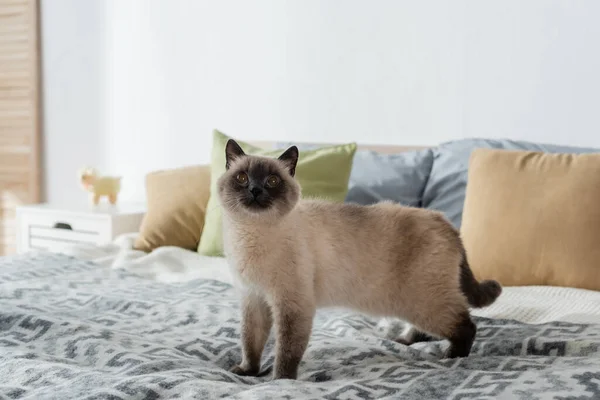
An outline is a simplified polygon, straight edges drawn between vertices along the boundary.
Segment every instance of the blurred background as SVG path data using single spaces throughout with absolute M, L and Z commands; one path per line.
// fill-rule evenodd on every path
M 104 172 L 124 175 L 123 200 L 144 200 L 144 174 L 151 170 L 208 162 L 213 127 L 242 139 L 321 142 L 356 141 L 369 144 L 434 145 L 447 140 L 468 137 L 505 138 L 585 146 L 600 146 L 600 23 L 600 2 L 592 0 L 566 1 L 547 0 L 457 1 L 345 0 L 0 0 L 0 217 L 2 246 L 13 246 L 15 204 L 41 201 L 62 202 L 81 195 L 75 174 L 81 165 L 94 165 Z

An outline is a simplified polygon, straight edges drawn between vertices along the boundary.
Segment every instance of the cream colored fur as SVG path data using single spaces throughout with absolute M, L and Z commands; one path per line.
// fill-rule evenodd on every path
M 476 330 L 468 315 L 468 301 L 461 289 L 460 278 L 464 252 L 458 233 L 440 213 L 387 203 L 365 206 L 333 203 L 315 200 L 291 200 L 293 206 L 289 211 L 280 205 L 259 213 L 246 212 L 231 200 L 226 183 L 237 170 L 248 168 L 261 160 L 251 159 L 248 167 L 232 161 L 231 170 L 221 178 L 219 192 L 223 206 L 225 253 L 242 297 L 242 339 L 243 361 L 232 370 L 241 375 L 256 375 L 259 371 L 260 356 L 273 322 L 276 329 L 276 351 L 274 378 L 296 378 L 298 365 L 307 346 L 315 310 L 320 307 L 345 307 L 376 316 L 400 318 L 433 335 L 450 339 L 452 356 L 463 356 L 468 354 Z M 418 332 L 412 328 L 399 341 L 409 345 Z M 280 173 L 285 175 L 285 164 L 279 163 Z M 285 182 L 289 185 L 298 184 L 290 177 Z
M 467 307 L 467 302 L 458 285 L 461 252 L 454 237 L 448 232 L 440 231 L 440 223 L 444 218 L 438 213 L 384 203 L 363 207 L 365 215 L 353 220 L 339 211 L 350 206 L 314 200 L 301 200 L 291 213 L 275 224 L 259 226 L 252 220 L 234 222 L 225 214 L 225 236 L 226 252 L 242 285 L 272 296 L 284 296 L 293 306 L 295 296 L 303 308 L 307 305 L 318 307 L 335 306 L 350 307 L 372 315 L 404 317 L 409 320 L 418 315 L 428 314 L 424 310 L 460 311 Z M 444 325 L 438 319 L 424 327 Z M 402 234 L 402 225 L 407 228 Z

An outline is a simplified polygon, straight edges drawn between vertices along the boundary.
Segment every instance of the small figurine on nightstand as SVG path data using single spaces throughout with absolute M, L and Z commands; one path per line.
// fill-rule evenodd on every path
M 99 176 L 94 168 L 86 167 L 80 170 L 78 174 L 78 179 L 84 190 L 91 193 L 91 199 L 94 205 L 98 204 L 101 197 L 106 196 L 111 204 L 116 204 L 118 194 L 121 188 L 121 177 Z

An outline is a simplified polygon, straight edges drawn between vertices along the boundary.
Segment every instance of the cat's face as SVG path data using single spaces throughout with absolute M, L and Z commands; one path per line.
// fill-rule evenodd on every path
M 219 179 L 217 183 L 218 193 L 222 207 L 227 211 L 237 216 L 245 217 L 278 218 L 283 216 L 291 211 L 298 201 L 300 196 L 300 187 L 294 178 L 298 155 L 298 150 L 294 145 L 285 151 L 278 159 L 247 155 L 243 151 L 235 141 L 230 138 L 226 147 L 226 172 Z

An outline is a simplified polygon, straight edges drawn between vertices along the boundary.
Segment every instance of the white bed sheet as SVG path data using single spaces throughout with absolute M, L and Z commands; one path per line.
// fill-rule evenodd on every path
M 78 245 L 65 248 L 64 253 L 83 259 L 89 260 L 110 268 L 123 268 L 151 280 L 162 282 L 179 282 L 197 279 L 213 279 L 228 283 L 233 283 L 224 258 L 216 257 L 207 257 L 194 252 L 175 247 L 162 247 L 150 253 L 134 250 L 133 245 L 136 233 L 119 236 L 113 243 L 104 246 Z M 528 287 L 505 287 L 503 293 L 495 303 L 487 308 L 472 310 L 473 315 L 494 318 L 513 319 L 528 323 L 543 323 L 553 321 L 561 321 L 579 323 L 600 323 L 600 292 L 580 289 L 543 286 L 532 286 Z

